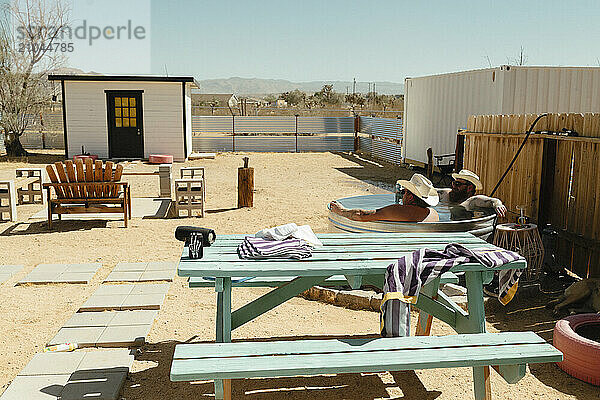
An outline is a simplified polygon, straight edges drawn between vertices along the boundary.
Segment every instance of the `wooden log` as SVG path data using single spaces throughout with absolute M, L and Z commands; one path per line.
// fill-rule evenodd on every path
M 254 174 L 254 169 L 248 166 L 248 158 L 244 156 L 244 167 L 238 168 L 238 208 L 247 207 L 253 207 Z

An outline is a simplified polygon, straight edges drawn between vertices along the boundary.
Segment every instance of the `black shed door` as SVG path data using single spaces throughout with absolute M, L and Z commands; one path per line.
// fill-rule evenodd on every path
M 143 158 L 144 152 L 143 144 L 142 91 L 108 91 L 107 96 L 108 128 L 109 154 L 110 158 Z

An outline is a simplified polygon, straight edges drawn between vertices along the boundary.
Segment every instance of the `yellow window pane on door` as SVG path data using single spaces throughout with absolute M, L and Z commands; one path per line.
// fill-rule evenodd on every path
M 122 119 L 120 118 L 116 118 L 115 121 L 115 126 L 118 127 L 122 127 Z
M 129 115 L 129 108 L 123 108 L 123 115 L 124 117 L 128 117 Z
M 129 98 L 129 103 L 130 107 L 135 107 L 136 103 L 136 99 L 134 98 Z
M 129 127 L 129 118 L 123 118 L 123 127 Z
M 120 107 L 121 105 L 121 98 L 119 97 L 115 97 L 115 105 L 116 107 Z
M 115 107 L 115 116 L 117 117 L 121 117 L 122 113 L 121 112 L 122 109 L 117 107 L 116 109 Z
M 135 127 L 137 126 L 136 123 L 136 118 L 129 118 L 130 124 L 131 127 Z
M 129 106 L 128 105 L 128 98 L 124 97 L 125 98 L 122 98 L 121 102 L 123 107 Z
M 129 111 L 129 116 L 132 117 L 136 117 L 136 109 L 134 108 L 130 108 Z

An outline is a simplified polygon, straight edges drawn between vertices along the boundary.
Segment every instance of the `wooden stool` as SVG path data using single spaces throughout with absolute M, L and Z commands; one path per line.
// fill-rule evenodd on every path
M 14 222 L 17 220 L 17 213 L 16 206 L 17 202 L 15 185 L 14 181 L 10 180 L 11 181 L 0 181 L 0 220 L 3 220 L 3 213 L 8 213 L 8 220 Z
M 203 187 L 202 193 L 204 199 L 205 197 L 205 190 L 206 186 L 205 177 L 205 167 L 184 167 L 180 169 L 180 178 L 189 178 L 202 180 L 202 189 Z
M 186 178 L 174 180 L 175 186 L 175 210 L 178 218 L 181 210 L 187 210 L 188 214 L 188 218 L 192 216 L 192 211 L 196 209 L 200 210 L 200 216 L 204 218 L 204 183 L 202 179 Z
M 39 196 L 39 204 L 40 203 L 44 203 L 43 185 L 45 178 L 45 171 L 41 168 L 17 168 L 15 172 L 16 177 L 15 181 L 17 188 L 17 194 L 18 204 L 32 204 L 38 202 L 35 196 Z M 27 201 L 25 201 L 25 196 L 27 196 Z
M 506 223 L 497 225 L 493 242 L 493 244 L 499 247 L 516 252 L 523 256 L 527 262 L 527 268 L 520 280 L 532 282 L 538 280 L 542 271 L 544 254 L 544 249 L 536 224 L 528 224 Z

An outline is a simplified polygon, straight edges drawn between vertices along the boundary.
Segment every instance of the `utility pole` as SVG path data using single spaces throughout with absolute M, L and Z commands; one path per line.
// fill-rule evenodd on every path
M 356 78 L 353 78 L 353 94 L 357 93 L 356 92 Z

